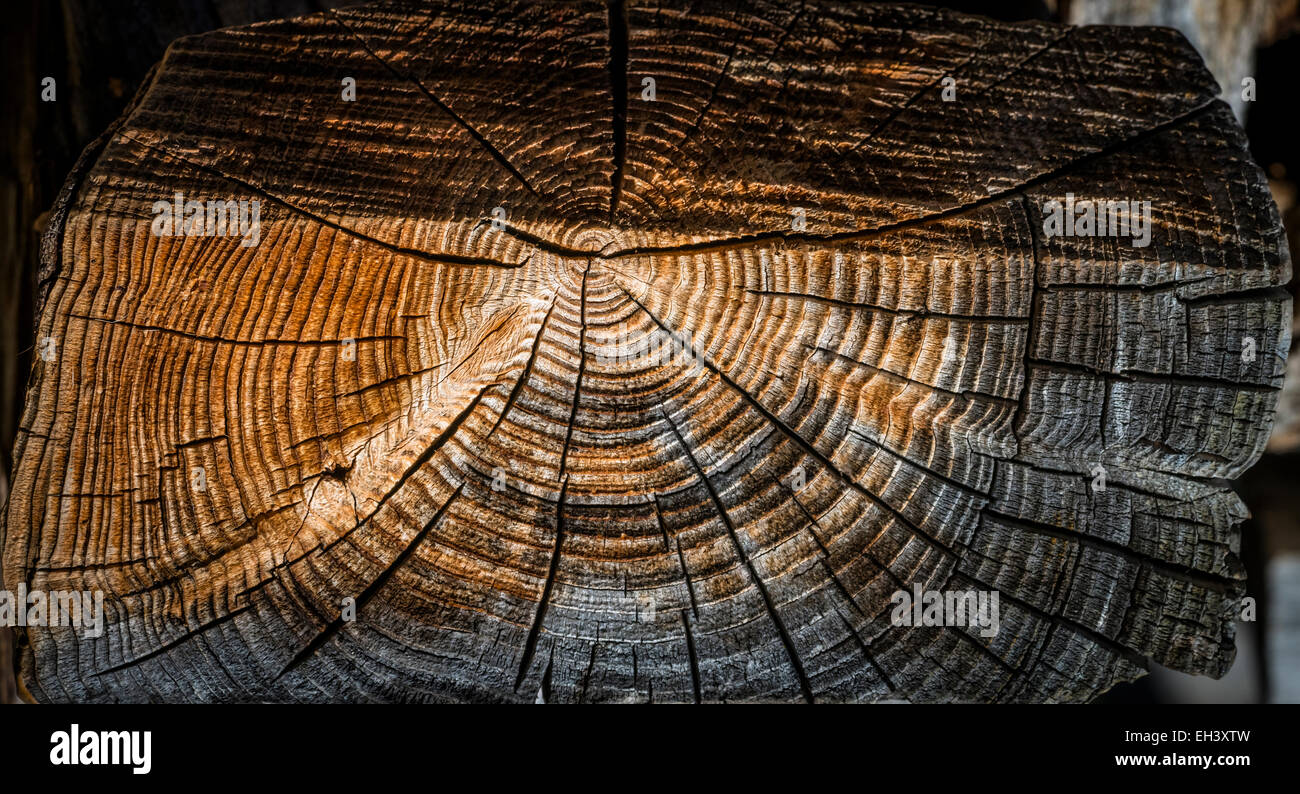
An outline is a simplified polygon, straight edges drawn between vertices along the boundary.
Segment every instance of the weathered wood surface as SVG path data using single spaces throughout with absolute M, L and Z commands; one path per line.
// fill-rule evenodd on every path
M 1256 77 L 1255 50 L 1285 32 L 1294 22 L 1298 5 L 1296 0 L 1186 0 L 1176 3 L 1167 3 L 1160 0 L 1089 0 L 1065 4 L 1066 22 L 1077 25 L 1151 25 L 1175 28 L 1184 34 L 1205 60 L 1207 67 L 1219 82 L 1224 100 L 1230 104 L 1239 120 L 1246 121 L 1247 104 L 1241 95 L 1243 78 Z
M 1233 660 L 1232 621 L 1244 584 L 1236 555 L 1243 505 L 1221 481 L 1249 467 L 1265 443 L 1287 351 L 1290 266 L 1273 202 L 1213 81 L 1182 37 L 1170 30 L 999 24 L 922 8 L 774 4 L 755 9 L 558 3 L 485 10 L 478 4 L 382 4 L 179 39 L 131 109 L 72 176 L 45 243 L 46 293 L 36 337 L 57 339 L 57 356 L 33 370 L 3 541 L 5 585 L 106 591 L 108 628 L 98 640 L 62 628 L 25 631 L 20 676 L 36 700 L 727 700 L 1080 700 L 1139 674 L 1146 662 L 1220 676 Z M 1152 245 L 1099 237 L 1043 239 L 1041 204 L 1064 195 L 1152 201 Z M 890 595 L 917 582 L 931 590 L 994 588 L 1001 593 L 1001 630 L 892 626 Z M 261 238 L 152 236 L 150 205 L 180 191 L 189 199 L 262 200 Z M 675 357 L 618 356 L 644 342 L 668 344 Z M 357 79 L 357 102 L 340 100 L 343 77 Z M 656 101 L 641 101 L 642 78 L 656 79 Z M 1240 355 L 1244 335 L 1258 342 L 1253 362 Z M 1091 488 L 1096 465 L 1107 468 L 1106 490 Z M 792 209 L 805 210 L 807 229 L 791 231 Z
M 144 4 L 131 0 L 33 0 L 7 4 L 0 60 L 9 79 L 0 84 L 0 181 L 0 216 L 6 219 L 5 233 L 0 239 L 0 414 L 0 505 L 7 501 L 10 461 L 35 348 L 34 301 L 41 235 L 49 209 L 82 150 L 119 116 L 173 39 L 220 28 L 306 14 L 336 5 L 356 4 L 347 0 L 166 0 Z M 17 702 L 10 628 L 0 625 L 0 703 Z M 44 102 L 39 89 L 45 76 L 56 79 L 57 101 Z

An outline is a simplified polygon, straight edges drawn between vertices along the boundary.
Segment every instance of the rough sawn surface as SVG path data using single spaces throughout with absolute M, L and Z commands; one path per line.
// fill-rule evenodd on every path
M 915 700 L 1078 701 L 1139 675 L 1147 662 L 1219 676 L 1234 658 L 1232 620 L 1245 587 L 1237 554 L 1244 507 L 1224 482 L 1254 463 L 1266 440 L 1288 345 L 1290 267 L 1275 206 L 1213 81 L 1182 36 L 1168 29 L 1010 25 L 916 7 L 773 3 L 762 7 L 536 3 L 490 10 L 468 3 L 385 3 L 179 39 L 127 114 L 73 174 L 45 244 L 45 297 L 36 336 L 58 343 L 32 373 L 4 531 L 4 586 L 106 592 L 106 628 L 98 639 L 65 628 L 24 631 L 20 678 L 35 700 L 534 700 L 561 701 Z M 1063 197 L 1152 201 L 1151 246 L 1113 237 L 1044 238 L 1041 206 Z M 928 590 L 997 589 L 1001 629 L 891 626 L 891 594 L 919 582 Z M 261 200 L 261 238 L 153 236 L 151 204 L 179 193 L 192 200 Z M 342 78 L 356 78 L 357 101 L 341 101 Z

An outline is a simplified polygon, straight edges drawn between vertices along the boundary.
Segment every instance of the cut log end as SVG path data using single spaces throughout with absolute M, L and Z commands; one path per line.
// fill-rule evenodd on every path
M 1224 482 L 1253 464 L 1265 445 L 1288 348 L 1290 265 L 1276 209 L 1230 112 L 1188 43 L 1168 29 L 999 24 L 927 8 L 818 3 L 758 9 L 558 3 L 485 10 L 477 4 L 389 2 L 178 40 L 127 114 L 71 177 L 44 248 L 45 295 L 4 532 L 5 587 L 103 593 L 103 628 L 25 628 L 20 677 L 39 700 L 1075 701 L 1139 676 L 1148 662 L 1219 677 L 1229 668 L 1244 576 L 1237 556 L 1245 508 Z M 929 597 L 963 593 L 991 624 L 926 614 Z M 1128 210 L 1125 227 L 1080 226 L 1087 204 Z M 224 234 L 207 224 L 213 212 L 228 211 Z

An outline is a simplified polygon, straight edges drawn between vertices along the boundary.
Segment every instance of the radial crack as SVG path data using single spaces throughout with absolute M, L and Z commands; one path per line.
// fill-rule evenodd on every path
M 699 361 L 725 384 L 735 391 L 761 415 L 812 458 L 843 482 L 847 486 L 873 502 L 910 530 L 927 541 L 937 549 L 955 559 L 960 559 L 960 555 L 951 545 L 944 542 L 909 519 L 879 495 L 863 486 L 833 463 L 829 457 L 820 451 L 727 375 L 715 364 L 703 356 L 699 356 Z M 619 285 L 632 301 L 662 329 L 671 333 L 669 328 L 624 288 Z
M 517 168 L 482 134 L 439 98 L 419 80 L 412 75 L 402 73 L 388 61 L 373 51 L 363 37 L 342 20 L 336 11 L 330 10 L 326 15 L 357 41 L 364 50 L 394 76 L 412 85 L 463 129 L 497 162 L 527 189 L 532 195 L 540 197 L 540 195 Z
M 765 583 L 741 543 L 737 531 L 718 494 L 676 426 L 660 405 L 660 413 L 690 462 L 697 476 L 705 488 L 726 530 L 740 561 L 745 567 L 756 587 L 786 651 L 792 668 L 796 675 L 803 698 L 808 702 L 814 702 L 813 694 L 799 655 L 793 643 L 793 639 L 778 612 Z
M 720 238 L 670 246 L 640 246 L 598 254 L 602 259 L 655 254 L 714 252 L 758 243 L 782 241 L 789 243 L 828 243 L 874 239 L 894 232 L 921 227 L 934 222 L 958 217 L 987 206 L 1021 196 L 1026 190 L 1045 184 L 1082 166 L 1108 157 L 1196 119 L 1214 109 L 1219 101 L 1213 98 L 1167 121 L 1078 157 L 1014 186 L 950 208 L 868 229 L 829 233 L 761 232 L 728 238 Z
M 590 269 L 590 261 L 583 272 L 580 294 L 580 328 L 577 372 L 565 439 L 561 455 L 559 471 L 561 486 L 556 508 L 555 540 L 548 568 L 548 573 L 526 641 L 515 683 L 516 692 L 522 686 L 535 654 L 537 644 L 549 605 L 559 567 L 565 532 L 564 512 L 569 484 L 567 462 L 572 435 L 578 409 L 585 366 L 586 310 L 587 280 Z
M 535 337 L 523 372 L 517 380 L 507 398 L 506 402 L 488 434 L 489 438 L 494 434 L 516 401 L 520 393 L 530 378 L 540 345 L 542 339 L 558 298 L 558 291 L 553 297 L 551 303 Z
M 432 530 L 441 520 L 454 500 L 460 495 L 464 487 L 462 482 L 426 524 L 402 550 L 397 556 L 355 599 L 357 614 L 378 593 L 397 571 L 410 557 Z M 276 676 L 277 680 L 295 668 L 318 651 L 327 641 L 338 633 L 348 622 L 340 615 L 315 635 L 309 643 L 292 658 Z
M 514 263 L 502 262 L 488 258 L 463 256 L 452 254 L 433 254 L 412 248 L 396 245 L 368 235 L 313 213 L 263 188 L 204 164 L 193 161 L 175 152 L 120 132 L 120 137 L 156 152 L 163 156 L 230 182 L 273 203 L 322 226 L 333 229 L 396 254 L 435 264 L 447 266 L 483 266 L 512 269 L 522 267 L 524 262 Z

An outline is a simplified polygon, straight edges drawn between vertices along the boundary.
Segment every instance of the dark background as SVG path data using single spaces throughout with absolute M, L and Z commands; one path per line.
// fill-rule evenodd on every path
M 7 499 L 14 441 L 32 358 L 39 243 L 47 212 L 80 152 L 118 117 L 173 38 L 194 33 L 354 4 L 349 0 L 22 0 L 7 3 L 1 55 L 6 79 L 0 82 L 0 137 L 4 144 L 0 181 L 0 502 Z M 1300 173 L 1292 111 L 1299 94 L 1292 83 L 1300 73 L 1300 25 L 1296 0 L 961 0 L 929 3 L 1009 21 L 1039 19 L 1074 23 L 1155 24 L 1178 27 L 1201 51 L 1231 100 L 1238 95 L 1242 75 L 1256 78 L 1257 101 L 1233 103 L 1248 135 L 1254 157 L 1266 171 L 1289 232 L 1293 260 L 1300 259 L 1296 178 Z M 1300 371 L 1293 347 L 1292 365 L 1269 450 L 1259 464 L 1234 484 L 1254 516 L 1243 527 L 1242 555 L 1248 571 L 1249 593 L 1260 603 L 1257 622 L 1239 625 L 1237 663 L 1225 678 L 1217 682 L 1158 669 L 1135 684 L 1120 685 L 1100 699 L 1104 702 L 1296 702 L 1300 697 L 1300 568 L 1282 561 L 1300 559 Z M 0 703 L 17 702 L 12 670 L 13 647 L 9 629 L 0 628 Z M 50 75 L 57 81 L 57 102 L 40 102 L 41 79 Z

